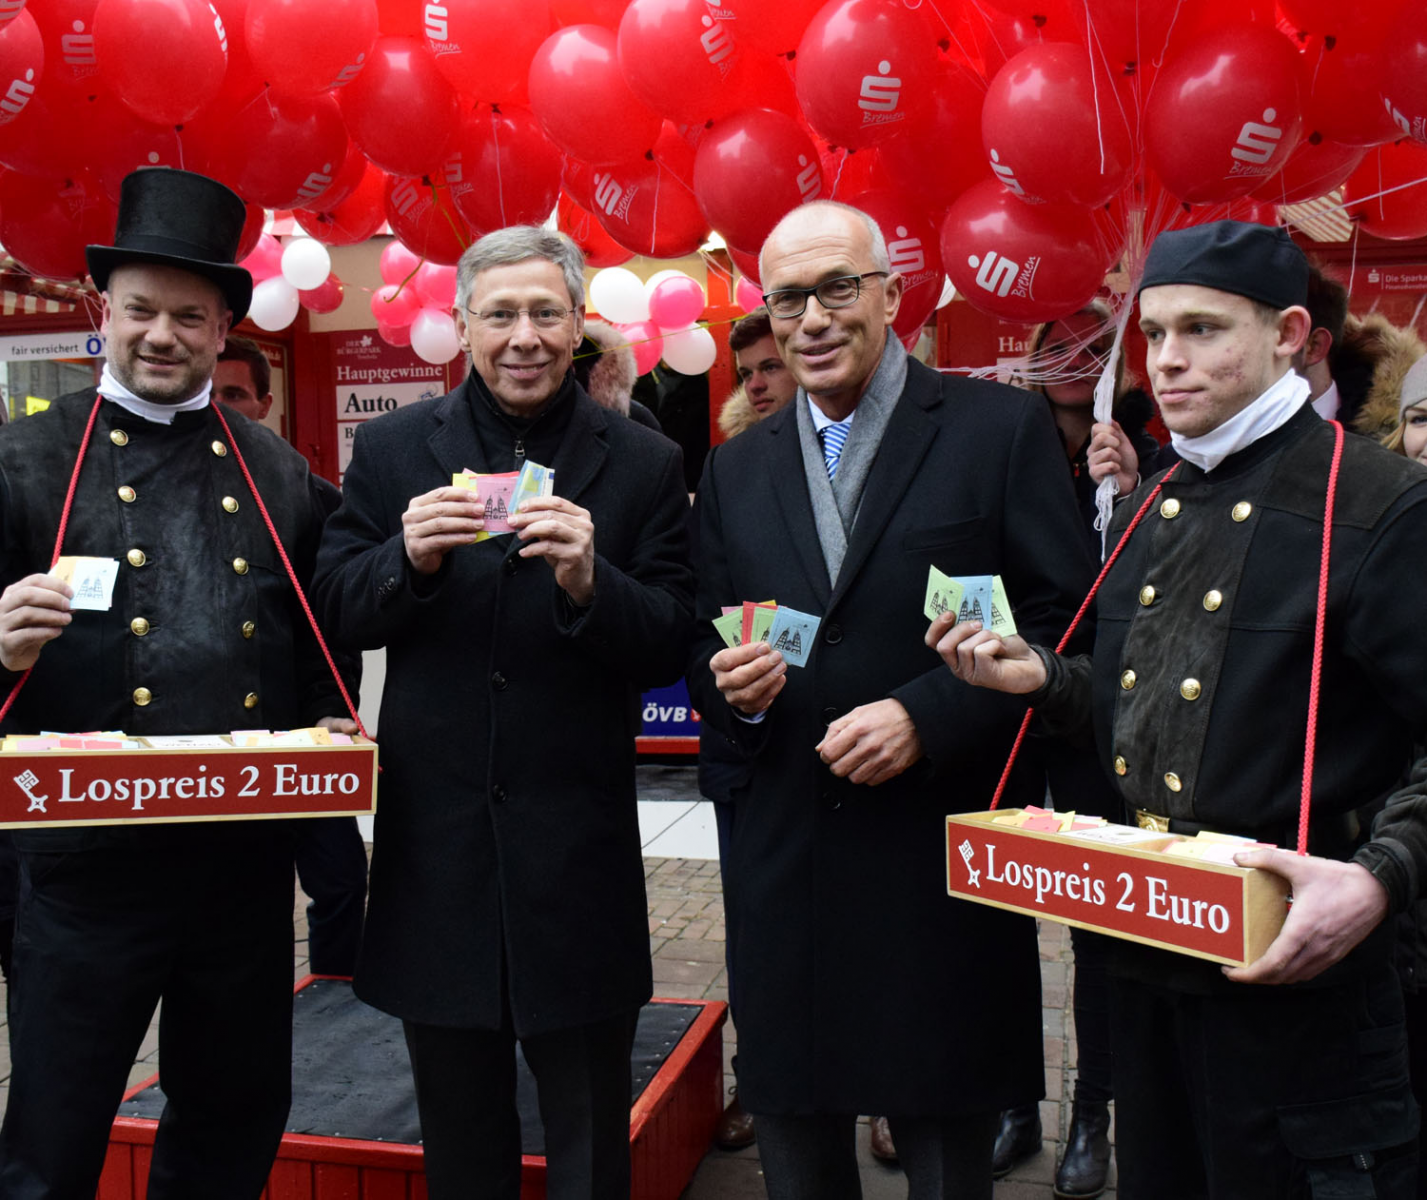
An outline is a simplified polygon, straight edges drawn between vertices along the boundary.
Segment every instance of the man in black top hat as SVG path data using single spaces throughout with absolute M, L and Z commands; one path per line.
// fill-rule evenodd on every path
M 1307 262 L 1283 229 L 1224 222 L 1160 235 L 1149 254 L 1138 297 L 1149 375 L 1181 462 L 1129 541 L 1099 593 L 1095 654 L 1068 661 L 1014 637 L 1003 641 L 973 623 L 935 622 L 926 635 L 962 680 L 1026 696 L 1053 733 L 1093 725 L 1103 765 L 1115 781 L 1129 817 L 1145 828 L 1192 834 L 1203 829 L 1246 836 L 1284 848 L 1239 853 L 1236 862 L 1286 876 L 1294 899 L 1282 932 L 1256 964 L 1235 969 L 1119 941 L 1111 979 L 1119 1194 L 1124 1197 L 1414 1196 L 1417 1112 L 1409 1087 L 1402 1010 L 1384 917 L 1415 900 L 1427 865 L 1427 788 L 1417 748 L 1427 733 L 1427 656 L 1416 577 L 1427 553 L 1427 474 L 1363 438 L 1345 438 L 1334 510 L 1308 857 L 1296 854 L 1326 495 L 1336 431 L 1306 403 L 1310 386 L 1290 368 L 1308 333 Z M 1116 513 L 1110 544 L 1117 540 L 1159 476 L 1149 481 Z M 1395 791 L 1368 834 L 1358 812 Z
M 310 571 L 326 508 L 304 458 L 269 430 L 234 417 L 230 438 L 209 401 L 214 364 L 230 325 L 247 312 L 252 279 L 234 262 L 245 206 L 228 188 L 190 173 L 152 168 L 125 179 L 114 247 L 88 247 L 89 268 L 102 294 L 107 358 L 99 388 L 60 398 L 46 411 L 0 430 L 0 683 L 8 689 L 31 668 L 7 721 L 7 731 L 112 729 L 134 734 L 209 733 L 315 724 L 350 730 L 338 695 L 239 467 L 240 452 L 300 576 Z M 148 1197 L 252 1200 L 263 1191 L 289 1105 L 292 962 L 292 858 L 289 821 L 20 830 L 21 886 L 9 1004 L 12 1073 L 0 1145 L 0 1195 L 13 1199 L 94 1197 L 106 1153 L 109 1128 L 159 999 L 159 1055 L 167 1106 L 158 1127 Z M 48 572 L 65 493 L 91 413 L 95 417 L 64 539 L 64 553 L 120 560 L 108 611 L 72 611 L 70 589 Z

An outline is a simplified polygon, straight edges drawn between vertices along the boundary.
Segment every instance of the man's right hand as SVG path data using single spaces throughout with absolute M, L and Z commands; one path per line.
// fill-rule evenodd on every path
M 476 535 L 483 530 L 484 502 L 469 490 L 453 486 L 444 486 L 413 498 L 402 517 L 404 548 L 413 569 L 423 575 L 435 574 L 447 552 L 459 546 L 472 543 Z
M 773 651 L 765 641 L 721 650 L 712 657 L 709 664 L 719 690 L 730 705 L 748 717 L 767 710 L 786 682 L 787 665 L 781 654 Z
M 955 624 L 956 614 L 949 611 L 932 622 L 925 637 L 926 644 L 936 650 L 956 677 L 971 685 L 1014 694 L 1032 693 L 1046 683 L 1046 669 L 1039 656 L 1024 639 L 1016 635 L 1003 639 L 976 621 Z
M 56 577 L 45 574 L 32 574 L 7 587 L 0 595 L 0 663 L 8 670 L 16 672 L 26 670 L 35 664 L 44 645 L 60 635 L 71 620 L 70 601 L 73 595 L 72 589 Z

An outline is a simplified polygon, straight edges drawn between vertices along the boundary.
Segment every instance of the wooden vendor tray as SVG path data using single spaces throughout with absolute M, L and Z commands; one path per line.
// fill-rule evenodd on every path
M 1245 966 L 1258 959 L 1280 931 L 1287 914 L 1288 881 L 1270 872 L 1159 853 L 1164 846 L 1183 839 L 1169 832 L 1146 838 L 1146 831 L 1108 824 L 1104 837 L 1144 838 L 1126 846 L 1073 834 L 1042 832 L 993 823 L 995 818 L 1021 811 L 1011 809 L 950 815 L 946 818 L 948 895 L 1228 965 Z

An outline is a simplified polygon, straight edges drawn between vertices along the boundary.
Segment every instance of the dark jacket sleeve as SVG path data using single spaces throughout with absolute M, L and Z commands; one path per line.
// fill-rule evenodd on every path
M 338 649 L 329 638 L 326 626 L 319 620 L 318 625 L 332 657 L 331 665 L 312 631 L 306 612 L 298 612 L 292 617 L 299 633 L 295 640 L 297 651 L 295 673 L 302 700 L 301 710 L 305 718 L 313 722 L 325 717 L 349 717 L 350 710 L 334 678 L 333 664 L 340 673 L 353 709 L 358 704 L 362 662 L 360 653 Z M 312 587 L 318 546 L 325 523 L 341 504 L 341 491 L 321 476 L 310 475 L 308 489 L 311 513 L 304 541 L 303 561 L 294 565 L 312 606 Z

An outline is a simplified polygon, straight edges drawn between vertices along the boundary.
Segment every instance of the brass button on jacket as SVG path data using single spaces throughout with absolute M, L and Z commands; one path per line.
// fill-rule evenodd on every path
M 256 707 L 259 701 L 257 694 L 249 692 L 244 698 L 243 703 L 245 708 L 250 710 Z
M 1134 688 L 1137 678 L 1135 671 L 1131 669 L 1123 672 L 1120 678 L 1120 684 L 1123 690 L 1130 690 Z
M 1117 755 L 1113 761 L 1114 770 L 1117 775 L 1123 776 L 1127 773 L 1128 767 L 1126 759 L 1122 756 Z
M 1203 599 L 1203 606 L 1207 611 L 1212 612 L 1216 611 L 1221 607 L 1223 600 L 1223 595 L 1219 590 L 1215 589 L 1207 592 Z
M 133 634 L 141 637 L 146 635 L 150 630 L 150 624 L 148 620 L 142 617 L 136 617 L 130 621 L 130 628 Z
M 112 443 L 116 446 L 124 446 L 128 444 L 129 438 L 128 434 L 122 429 L 112 429 L 109 436 Z
M 147 558 L 144 552 L 140 549 L 134 548 L 127 552 L 126 557 L 128 564 L 136 568 L 144 566 L 147 562 Z
M 224 496 L 221 502 L 223 509 L 230 514 L 236 513 L 239 507 L 238 501 L 233 496 Z
M 1232 520 L 1240 523 L 1246 521 L 1252 513 L 1253 508 L 1252 504 L 1246 501 L 1242 501 L 1235 504 L 1231 511 Z
M 248 573 L 249 565 L 246 559 L 240 557 L 233 559 L 232 566 L 233 570 L 239 575 L 244 575 Z
M 254 621 L 245 621 L 241 627 L 242 636 L 246 639 L 250 639 L 253 635 L 256 627 Z
M 228 451 L 226 446 L 221 440 L 214 440 L 210 447 L 213 454 L 219 457 L 223 457 L 227 455 Z
M 1167 519 L 1171 519 L 1179 515 L 1181 508 L 1180 502 L 1176 499 L 1170 498 L 1163 501 L 1160 507 L 1160 512 L 1161 516 Z
M 1179 776 L 1172 772 L 1164 774 L 1164 782 L 1168 789 L 1174 792 L 1178 792 L 1182 790 L 1182 782 Z
M 136 499 L 136 492 L 131 486 L 125 485 L 118 488 L 117 493 L 120 500 L 126 503 L 133 503 Z
M 1139 594 L 1139 603 L 1143 606 L 1147 607 L 1153 604 L 1156 598 L 1157 593 L 1153 585 L 1145 585 L 1141 590 Z
M 136 705 L 141 706 L 146 706 L 152 701 L 152 692 L 147 688 L 142 686 L 135 689 L 133 693 L 133 700 Z
M 1202 689 L 1199 680 L 1192 678 L 1187 678 L 1180 684 L 1180 693 L 1186 700 L 1193 701 L 1197 699 L 1201 694 Z

